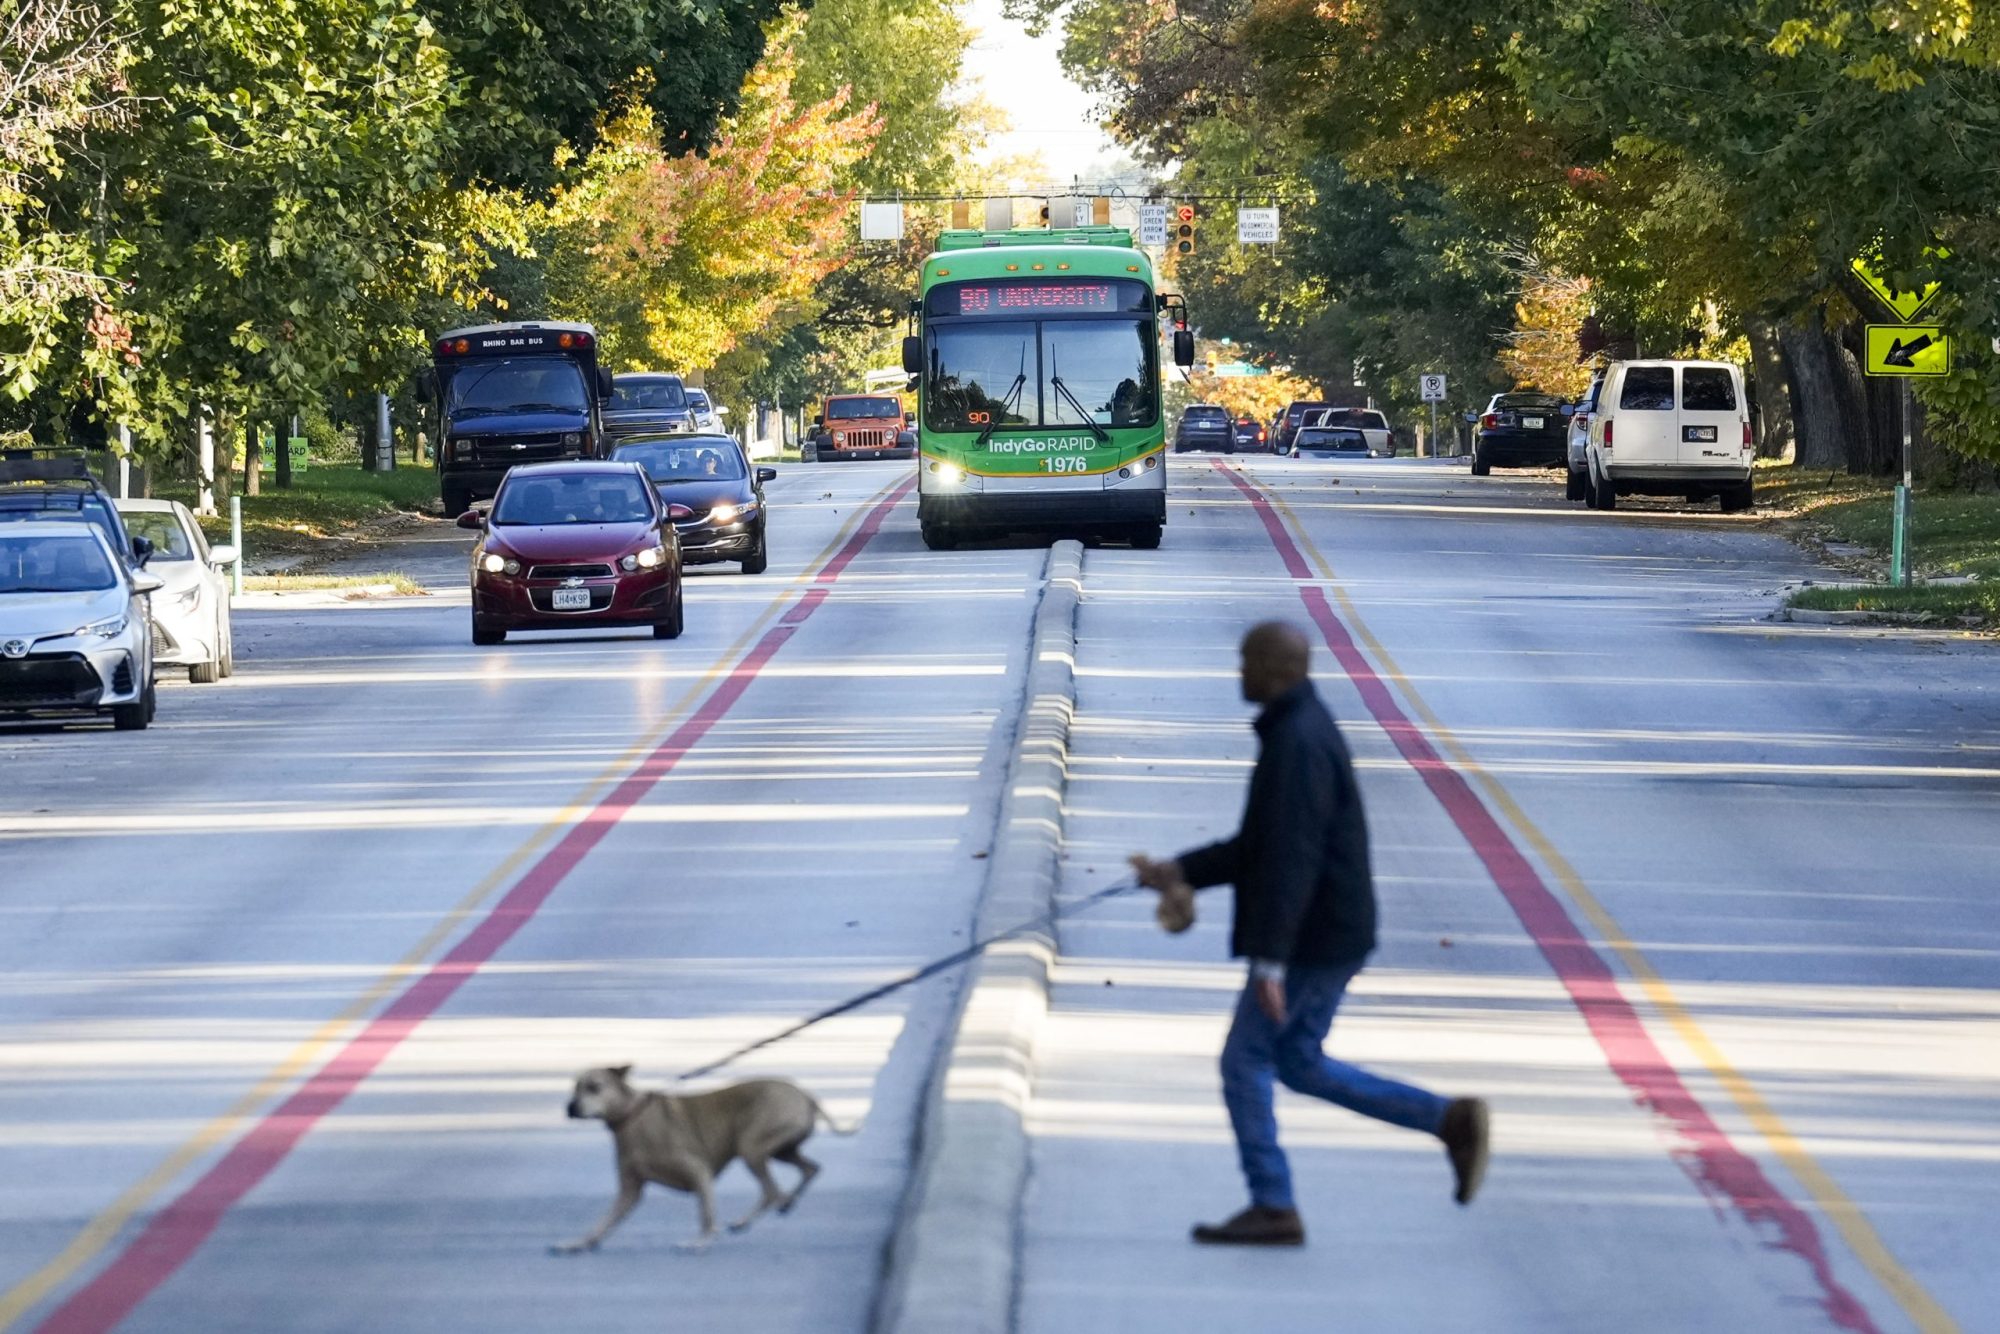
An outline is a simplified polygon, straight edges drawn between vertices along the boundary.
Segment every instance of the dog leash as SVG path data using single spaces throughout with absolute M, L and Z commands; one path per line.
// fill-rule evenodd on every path
M 1138 889 L 1136 882 L 1121 882 L 1023 923 L 980 940 L 898 978 L 822 1010 L 774 1034 L 740 1048 L 719 1059 L 675 1076 L 679 1083 L 717 1071 L 760 1049 L 776 1044 L 822 1022 L 848 1012 L 973 959 L 991 946 L 1053 925 L 1058 919 L 1079 913 L 1109 899 Z

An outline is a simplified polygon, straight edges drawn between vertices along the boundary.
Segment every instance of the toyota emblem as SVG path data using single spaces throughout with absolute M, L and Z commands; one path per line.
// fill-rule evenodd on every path
M 0 652 L 10 659 L 20 659 L 26 656 L 30 647 L 29 641 L 22 639 L 11 639 L 0 645 Z

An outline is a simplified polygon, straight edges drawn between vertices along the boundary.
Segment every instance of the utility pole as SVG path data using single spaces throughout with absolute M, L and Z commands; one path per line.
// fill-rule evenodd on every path
M 1891 581 L 1895 586 L 1906 587 L 1913 583 L 1909 532 L 1912 501 L 1912 456 L 1913 452 L 1912 391 L 1909 381 L 1906 377 L 1900 384 L 1902 477 L 1895 493 L 1892 520 L 1892 546 Z
M 208 405 L 201 405 L 198 420 L 198 484 L 196 513 L 205 516 L 217 515 L 214 492 L 215 478 L 215 447 L 213 423 Z

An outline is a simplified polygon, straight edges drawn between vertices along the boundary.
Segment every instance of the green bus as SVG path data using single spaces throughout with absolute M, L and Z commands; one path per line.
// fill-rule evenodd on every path
M 1165 522 L 1166 478 L 1159 347 L 1160 317 L 1174 318 L 1173 358 L 1182 367 L 1193 363 L 1193 343 L 1179 299 L 1158 296 L 1152 262 L 1123 228 L 1099 226 L 1057 230 L 945 231 L 924 265 L 914 333 L 904 339 L 904 370 L 917 378 L 919 516 L 924 541 L 933 551 L 1002 531 L 1065 529 L 1157 548 Z

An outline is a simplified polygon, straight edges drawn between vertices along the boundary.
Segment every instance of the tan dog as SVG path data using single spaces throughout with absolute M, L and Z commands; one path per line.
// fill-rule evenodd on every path
M 593 1231 L 577 1241 L 550 1247 L 554 1254 L 571 1254 L 594 1249 L 632 1211 L 649 1181 L 698 1195 L 702 1233 L 681 1249 L 704 1250 L 715 1235 L 713 1180 L 732 1160 L 741 1157 L 763 1189 L 757 1207 L 730 1227 L 740 1232 L 771 1207 L 788 1213 L 820 1168 L 798 1151 L 822 1119 L 835 1134 L 852 1135 L 859 1128 L 841 1129 L 808 1093 L 788 1081 L 770 1079 L 749 1081 L 704 1094 L 684 1096 L 634 1089 L 627 1081 L 632 1066 L 593 1068 L 578 1076 L 566 1113 L 572 1118 L 604 1120 L 613 1132 L 620 1191 L 609 1212 Z M 789 1194 L 780 1191 L 768 1165 L 772 1159 L 798 1167 L 802 1177 Z

